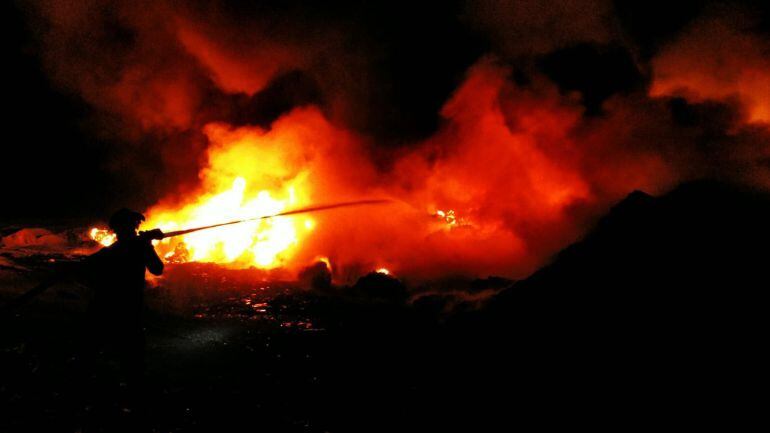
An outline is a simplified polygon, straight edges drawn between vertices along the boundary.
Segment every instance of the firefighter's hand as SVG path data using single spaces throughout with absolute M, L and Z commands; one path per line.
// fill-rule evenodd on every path
M 164 233 L 159 229 L 154 229 L 152 230 L 140 232 L 140 237 L 148 241 L 155 240 L 160 240 L 164 238 Z

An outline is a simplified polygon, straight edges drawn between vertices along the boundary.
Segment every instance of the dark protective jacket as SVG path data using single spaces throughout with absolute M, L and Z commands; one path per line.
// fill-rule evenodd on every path
M 90 308 L 93 318 L 106 325 L 118 325 L 122 328 L 140 326 L 140 318 L 144 301 L 145 277 L 145 270 L 149 270 L 152 274 L 159 275 L 163 272 L 163 264 L 149 241 L 138 236 L 131 238 L 118 240 L 115 244 L 102 249 L 90 257 L 87 264 L 87 271 L 89 284 L 93 289 L 93 298 Z

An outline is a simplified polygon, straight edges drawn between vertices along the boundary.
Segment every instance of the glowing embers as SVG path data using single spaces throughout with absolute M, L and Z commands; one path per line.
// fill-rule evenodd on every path
M 176 245 L 173 250 L 164 254 L 164 260 L 168 263 L 183 263 L 189 261 L 190 257 L 189 251 L 184 241 L 179 241 Z
M 179 263 L 188 261 L 230 263 L 268 268 L 279 267 L 284 259 L 288 257 L 299 241 L 298 233 L 311 231 L 315 222 L 307 217 L 278 217 L 239 224 L 192 233 L 173 239 L 165 239 L 158 244 L 158 250 L 168 262 Z M 275 197 L 270 191 L 262 190 L 250 199 L 247 189 L 247 181 L 240 176 L 232 180 L 232 186 L 227 190 L 211 195 L 204 196 L 195 203 L 176 211 L 167 211 L 151 214 L 148 224 L 168 231 L 266 215 L 277 213 L 296 202 L 293 187 L 288 187 L 283 193 L 281 199 Z
M 457 221 L 454 210 L 442 211 L 444 210 L 437 210 L 435 214 L 435 216 L 439 218 L 444 220 L 448 225 L 456 225 Z
M 254 313 L 263 314 L 267 313 L 267 307 L 270 305 L 266 302 L 256 302 L 250 297 L 242 298 L 242 302 L 247 306 L 253 309 L 256 312 Z
M 455 227 L 466 226 L 471 226 L 467 219 L 463 218 L 457 216 L 454 210 L 450 209 L 445 211 L 438 208 L 435 212 L 431 213 L 431 216 L 443 224 L 445 228 L 450 229 Z
M 109 246 L 113 244 L 116 240 L 116 235 L 108 229 L 102 229 L 94 227 L 89 232 L 89 237 L 96 242 L 104 246 Z

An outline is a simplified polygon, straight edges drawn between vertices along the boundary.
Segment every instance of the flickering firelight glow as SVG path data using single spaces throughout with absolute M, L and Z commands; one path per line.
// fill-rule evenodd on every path
M 89 237 L 94 241 L 104 246 L 109 246 L 113 244 L 116 240 L 116 235 L 108 229 L 93 227 L 89 232 Z
M 450 209 L 446 211 L 440 210 L 436 210 L 434 216 L 445 222 L 448 226 L 452 226 L 457 224 L 457 218 L 455 214 L 455 211 Z
M 165 239 L 157 246 L 167 260 L 180 260 L 182 255 L 189 255 L 187 260 L 203 262 L 247 263 L 264 268 L 271 268 L 279 266 L 281 256 L 297 245 L 299 240 L 298 233 L 305 233 L 307 225 L 312 225 L 312 220 L 308 216 L 298 217 L 287 216 L 263 220 L 249 221 L 234 225 L 196 232 L 181 236 L 181 240 Z M 203 226 L 235 218 L 243 219 L 261 215 L 270 215 L 283 211 L 288 205 L 296 203 L 296 194 L 289 187 L 280 199 L 263 189 L 250 198 L 246 180 L 242 177 L 236 177 L 229 189 L 203 198 L 196 203 L 188 206 L 176 212 L 163 212 L 157 215 L 152 213 L 147 224 L 169 231 L 187 227 Z M 299 230 L 300 226 L 305 230 Z
M 330 259 L 327 257 L 320 256 L 316 258 L 315 262 L 321 262 L 325 264 L 328 271 L 331 272 L 332 272 L 332 267 Z

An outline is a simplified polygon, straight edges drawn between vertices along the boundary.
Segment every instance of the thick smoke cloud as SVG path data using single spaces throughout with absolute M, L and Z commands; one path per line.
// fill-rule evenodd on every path
M 553 8 L 542 2 L 486 1 L 410 9 L 396 5 L 335 4 L 329 9 L 298 4 L 249 6 L 210 2 L 198 4 L 170 2 L 42 2 L 29 13 L 37 31 L 39 56 L 53 82 L 95 107 L 92 133 L 115 145 L 106 162 L 110 170 L 128 178 L 123 203 L 166 210 L 191 203 L 192 198 L 211 192 L 228 169 L 221 157 L 235 151 L 241 160 L 275 158 L 264 171 L 255 160 L 254 188 L 280 188 L 301 183 L 309 201 L 322 201 L 371 195 L 393 197 L 402 204 L 383 213 L 358 211 L 318 217 L 318 229 L 291 258 L 298 267 L 320 255 L 329 257 L 339 274 L 362 272 L 382 264 L 408 276 L 431 277 L 448 272 L 521 276 L 541 265 L 557 250 L 580 236 L 609 206 L 636 188 L 658 194 L 685 180 L 711 176 L 768 187 L 768 37 L 741 14 L 719 19 L 697 7 L 690 14 L 679 11 L 664 43 L 628 25 L 627 10 L 605 1 L 564 2 Z M 450 225 L 435 212 L 450 209 L 457 213 Z
M 734 12 L 715 16 L 704 17 L 691 24 L 652 60 L 654 79 L 650 92 L 652 96 L 680 96 L 694 103 L 708 100 L 725 101 L 735 100 L 739 104 L 746 121 L 754 123 L 770 123 L 770 41 L 752 32 L 752 18 Z

